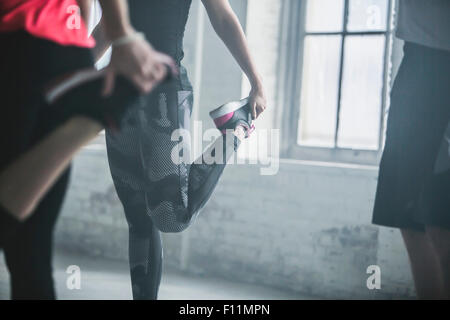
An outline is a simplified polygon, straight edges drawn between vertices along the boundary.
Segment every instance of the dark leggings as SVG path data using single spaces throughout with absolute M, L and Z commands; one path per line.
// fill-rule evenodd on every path
M 50 132 L 60 123 L 60 119 L 54 118 L 54 114 L 48 111 L 45 105 L 40 103 L 39 94 L 42 86 L 60 75 L 93 65 L 90 50 L 73 47 L 64 47 L 42 39 L 35 38 L 24 32 L 6 33 L 0 33 L 0 42 L 2 46 L 0 53 L 0 90 L 1 94 L 0 139 L 0 170 L 6 166 Z M 52 237 L 54 228 L 65 194 L 69 178 L 69 169 L 59 180 L 41 202 L 31 218 L 21 226 L 18 232 L 13 236 L 8 238 L 3 245 L 6 261 L 11 277 L 12 299 L 55 299 L 55 294 L 52 276 Z
M 171 136 L 175 129 L 189 129 L 190 118 L 193 99 L 191 90 L 179 90 L 180 84 L 175 81 L 144 98 L 139 109 L 130 111 L 125 120 L 120 135 L 107 131 L 106 138 L 109 163 L 116 190 L 124 208 L 129 227 L 129 247 L 130 267 L 134 299 L 156 299 L 161 276 L 162 262 L 162 249 L 160 232 L 181 232 L 189 226 L 209 199 L 225 167 L 226 160 L 230 158 L 240 143 L 233 135 L 227 139 L 220 137 L 203 154 L 213 154 L 222 147 L 222 163 L 207 164 L 203 161 L 177 164 L 172 161 L 171 154 L 180 141 L 172 141 Z M 183 153 L 190 153 L 189 147 L 185 144 Z
M 7 243 L 4 247 L 5 259 L 11 278 L 11 299 L 56 299 L 52 275 L 52 253 L 53 231 L 63 200 L 67 188 L 69 177 L 69 170 L 61 178 L 40 204 L 32 217 L 25 223 L 20 228 L 14 236 L 9 238 Z

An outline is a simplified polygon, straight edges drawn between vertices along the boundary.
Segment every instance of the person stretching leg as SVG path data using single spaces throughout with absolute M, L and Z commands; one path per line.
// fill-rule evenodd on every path
M 72 156 L 103 127 L 98 118 L 85 117 L 87 109 L 80 113 L 67 114 L 69 105 L 59 105 L 59 110 L 53 110 L 42 98 L 43 87 L 62 75 L 94 67 L 89 47 L 94 43 L 87 36 L 87 31 L 81 19 L 79 28 L 67 29 L 68 7 L 77 5 L 75 0 L 46 0 L 29 2 L 20 0 L 9 0 L 0 2 L 0 40 L 3 49 L 0 53 L 2 107 L 0 146 L 3 154 L 0 160 L 0 246 L 5 252 L 5 257 L 11 277 L 12 297 L 16 299 L 55 299 L 51 267 L 52 245 L 52 232 L 65 193 L 69 172 L 68 167 Z M 111 80 L 115 74 L 121 74 L 132 81 L 142 92 L 149 92 L 166 74 L 165 62 L 172 60 L 152 50 L 145 41 L 130 41 L 120 48 L 116 48 L 104 93 L 114 98 L 116 93 Z M 114 39 L 133 38 L 134 30 L 127 22 L 126 0 L 102 0 L 106 21 L 105 26 L 107 33 Z M 93 112 L 103 108 L 91 107 Z M 115 22 L 111 25 L 111 16 Z M 140 70 L 146 70 L 144 75 Z
M 214 28 L 227 46 L 252 84 L 249 100 L 237 103 L 237 108 L 224 107 L 211 114 L 219 129 L 229 131 L 220 138 L 203 154 L 202 158 L 192 164 L 188 163 L 174 163 L 170 155 L 180 142 L 171 140 L 172 133 L 179 129 L 189 130 L 189 125 L 193 102 L 193 91 L 185 70 L 181 65 L 183 54 L 183 35 L 191 4 L 190 0 L 161 1 L 153 0 L 135 0 L 129 2 L 130 18 L 136 28 L 143 31 L 156 49 L 169 55 L 175 60 L 180 70 L 179 74 L 172 82 L 164 84 L 151 94 L 144 97 L 140 107 L 129 112 L 125 119 L 123 128 L 119 135 L 112 135 L 110 130 L 106 130 L 106 142 L 111 172 L 118 195 L 123 205 L 129 226 L 129 252 L 132 286 L 134 299 L 156 299 L 161 276 L 162 262 L 162 252 L 160 232 L 180 232 L 187 229 L 209 198 L 225 167 L 226 161 L 238 147 L 241 139 L 245 138 L 252 130 L 252 123 L 266 107 L 265 94 L 261 80 L 249 52 L 244 33 L 237 18 L 227 0 L 202 0 Z M 206 160 L 216 156 L 223 161 L 212 163 Z M 183 153 L 189 151 L 185 143 Z M 93 33 L 102 32 L 100 27 Z M 105 51 L 100 45 L 99 52 Z

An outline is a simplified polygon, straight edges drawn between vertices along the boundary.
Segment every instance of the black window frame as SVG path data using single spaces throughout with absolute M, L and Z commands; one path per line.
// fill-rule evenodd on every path
M 387 13 L 386 31 L 374 31 L 354 32 L 348 30 L 349 8 L 350 0 L 345 0 L 343 27 L 343 31 L 335 32 L 306 32 L 305 28 L 306 16 L 306 1 L 290 0 L 285 0 L 283 4 L 281 23 L 279 74 L 278 103 L 283 106 L 277 116 L 277 123 L 281 129 L 282 140 L 281 147 L 281 155 L 286 158 L 292 158 L 302 160 L 360 164 L 365 165 L 377 165 L 380 159 L 384 141 L 385 121 L 385 116 L 388 105 L 388 99 L 392 69 L 391 59 L 394 28 L 393 23 L 396 0 L 388 0 Z M 337 145 L 341 104 L 342 84 L 344 67 L 346 37 L 359 35 L 368 36 L 385 36 L 385 46 L 381 110 L 378 150 L 365 150 L 342 148 Z M 335 147 L 319 147 L 302 146 L 298 144 L 298 137 L 303 65 L 304 38 L 311 36 L 342 35 L 341 46 L 338 105 L 336 121 L 335 142 Z

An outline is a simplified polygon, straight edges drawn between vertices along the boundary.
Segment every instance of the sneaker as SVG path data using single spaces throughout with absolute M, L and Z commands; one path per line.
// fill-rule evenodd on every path
M 211 117 L 215 123 L 217 128 L 224 134 L 225 134 L 227 130 L 235 130 L 238 126 L 242 126 L 246 132 L 246 138 L 248 138 L 255 129 L 252 119 L 249 101 L 249 98 L 246 98 L 239 101 L 235 101 L 225 104 L 214 110 L 209 113 Z

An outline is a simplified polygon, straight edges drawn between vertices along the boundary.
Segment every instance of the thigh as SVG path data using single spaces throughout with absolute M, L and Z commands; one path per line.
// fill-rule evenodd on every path
M 147 197 L 151 209 L 158 205 L 163 201 L 169 201 L 187 207 L 188 174 L 189 166 L 188 161 L 180 162 L 172 157 L 177 153 L 187 160 L 190 156 L 190 117 L 192 109 L 193 96 L 192 91 L 180 90 L 175 86 L 166 86 L 149 96 L 144 107 L 141 111 L 140 117 L 142 130 L 140 131 L 141 151 L 141 156 L 145 173 Z M 178 153 L 180 145 L 182 148 L 182 154 Z
M 432 173 L 442 137 L 449 119 L 449 108 L 445 107 L 446 101 L 450 101 L 448 93 L 444 88 L 448 70 L 450 65 L 440 52 L 408 43 L 405 49 L 405 56 L 392 90 L 391 99 L 387 128 L 386 144 L 381 162 L 374 214 L 374 223 L 395 227 L 408 228 L 423 230 L 422 222 L 416 219 L 419 203 L 420 194 L 427 179 Z
M 139 115 L 137 110 L 133 109 L 128 111 L 124 119 L 120 132 L 112 132 L 106 129 L 106 144 L 110 169 L 114 183 L 120 199 L 124 205 L 131 203 L 140 203 L 139 198 L 135 199 L 133 197 L 138 197 L 144 190 L 145 185 L 144 180 L 144 172 L 142 164 L 141 153 L 140 132 L 141 128 L 139 122 Z
M 146 211 L 142 162 L 140 158 L 140 150 L 139 131 L 140 129 L 137 112 L 131 109 L 125 116 L 120 132 L 112 132 L 106 129 L 106 142 L 109 164 L 111 173 L 116 191 L 124 209 L 125 214 L 130 230 L 137 233 L 141 230 L 151 230 L 151 221 L 146 215 Z

